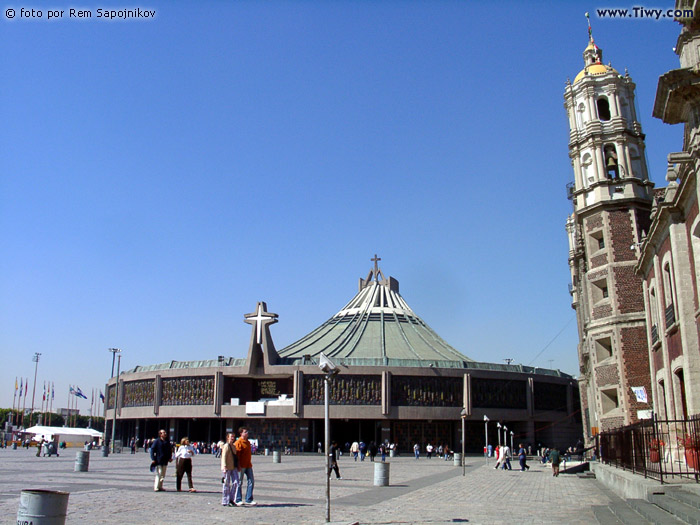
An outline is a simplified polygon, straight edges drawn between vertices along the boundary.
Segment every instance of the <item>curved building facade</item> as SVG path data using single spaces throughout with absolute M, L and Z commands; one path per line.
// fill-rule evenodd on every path
M 107 384 L 106 416 L 111 426 L 116 402 L 116 435 L 126 441 L 132 437 L 142 440 L 156 436 L 158 428 L 168 428 L 173 439 L 188 435 L 192 440 L 215 441 L 244 424 L 261 446 L 285 447 L 303 451 L 315 450 L 315 444 L 324 440 L 324 375 L 318 366 L 321 353 L 337 363 L 341 372 L 330 383 L 331 438 L 341 443 L 357 441 L 394 442 L 406 453 L 416 444 L 446 444 L 452 448 L 461 448 L 462 416 L 465 420 L 465 446 L 468 451 L 481 451 L 485 443 L 485 415 L 489 420 L 489 442 L 497 444 L 496 422 L 506 425 L 517 442 L 571 445 L 582 435 L 577 380 L 559 371 L 524 366 L 476 362 L 449 345 L 412 310 L 399 292 L 398 280 L 384 276 L 375 259 L 374 266 L 365 279 L 360 279 L 358 292 L 341 310 L 309 334 L 277 352 L 269 328 L 279 318 L 261 301 L 243 320 L 253 326 L 247 357 L 167 363 L 138 367 L 120 374 Z

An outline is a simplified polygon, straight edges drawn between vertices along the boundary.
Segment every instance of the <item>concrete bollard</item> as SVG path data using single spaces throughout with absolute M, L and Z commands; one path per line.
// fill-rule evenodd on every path
M 17 525 L 64 525 L 66 520 L 69 492 L 42 490 L 29 490 L 21 490 L 19 507 L 17 515 Z
M 76 453 L 76 457 L 74 469 L 75 472 L 87 472 L 89 464 L 89 451 L 79 451 Z
M 390 474 L 390 463 L 382 462 L 374 462 L 374 486 L 389 486 Z
M 391 458 L 395 457 L 395 451 L 394 449 L 390 449 L 389 453 L 389 457 Z
M 269 450 L 270 449 L 266 448 L 264 450 L 264 455 L 267 456 L 269 455 Z
M 109 455 L 109 449 L 107 445 L 103 445 L 102 448 L 102 456 L 104 457 L 108 457 Z
M 462 457 L 461 453 L 454 453 L 453 458 L 453 465 L 456 466 L 462 466 Z
M 273 463 L 281 463 L 281 455 L 280 451 L 275 450 L 274 452 L 273 450 Z

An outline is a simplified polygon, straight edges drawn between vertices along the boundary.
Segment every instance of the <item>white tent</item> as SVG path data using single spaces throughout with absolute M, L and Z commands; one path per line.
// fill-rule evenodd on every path
M 49 441 L 55 441 L 70 443 L 77 443 L 82 444 L 86 441 L 92 441 L 102 437 L 102 432 L 89 428 L 56 427 L 50 426 L 33 426 L 19 433 L 26 435 L 33 435 L 33 440 L 38 441 L 42 439 Z

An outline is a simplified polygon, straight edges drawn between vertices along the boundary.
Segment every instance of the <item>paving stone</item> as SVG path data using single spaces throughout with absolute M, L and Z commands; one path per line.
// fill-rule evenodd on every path
M 242 522 L 273 525 L 325 523 L 325 464 L 323 455 L 283 456 L 281 463 L 272 463 L 272 456 L 253 456 L 256 507 L 221 507 L 219 460 L 210 455 L 197 455 L 193 461 L 194 483 L 198 493 L 176 492 L 174 464 L 168 470 L 165 483 L 166 492 L 153 492 L 153 475 L 149 470 L 150 461 L 147 454 L 114 454 L 104 459 L 98 450 L 91 453 L 88 472 L 73 472 L 76 449 L 69 449 L 57 457 L 37 458 L 31 450 L 0 449 L 0 515 L 5 523 L 15 523 L 21 489 L 37 488 L 70 492 L 67 524 L 103 524 L 107 525 L 176 523 L 186 524 Z M 596 521 L 592 506 L 611 504 L 608 492 L 595 479 L 582 479 L 574 475 L 552 476 L 550 468 L 532 461 L 530 471 L 496 471 L 480 457 L 467 457 L 466 475 L 451 462 L 403 457 L 391 458 L 390 486 L 373 487 L 374 466 L 370 461 L 356 462 L 344 456 L 339 463 L 343 480 L 331 480 L 331 522 L 341 524 L 433 524 L 454 523 L 485 524 L 590 524 Z

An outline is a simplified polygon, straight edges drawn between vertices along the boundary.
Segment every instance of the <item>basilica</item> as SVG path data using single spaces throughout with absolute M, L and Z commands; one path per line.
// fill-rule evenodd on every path
M 109 436 L 113 419 L 117 438 L 124 440 L 154 438 L 159 427 L 168 429 L 174 440 L 188 435 L 191 440 L 216 441 L 242 424 L 248 426 L 261 447 L 287 447 L 296 451 L 315 451 L 315 444 L 324 440 L 324 374 L 318 367 L 321 354 L 330 358 L 339 368 L 330 385 L 331 438 L 341 443 L 357 441 L 398 443 L 399 450 L 408 451 L 416 444 L 444 444 L 455 450 L 461 448 L 463 426 L 466 451 L 482 452 L 488 430 L 489 442 L 495 446 L 503 433 L 524 443 L 570 446 L 581 436 L 581 419 L 578 383 L 573 377 L 558 371 L 518 365 L 476 362 L 448 344 L 417 315 L 399 292 L 399 281 L 383 273 L 376 256 L 366 278 L 360 278 L 358 293 L 318 328 L 279 351 L 274 346 L 271 327 L 278 321 L 278 315 L 269 311 L 265 302 L 258 302 L 253 312 L 243 317 L 252 329 L 246 358 L 223 357 L 194 361 L 176 361 L 135 367 L 110 380 L 107 386 L 106 414 Z

